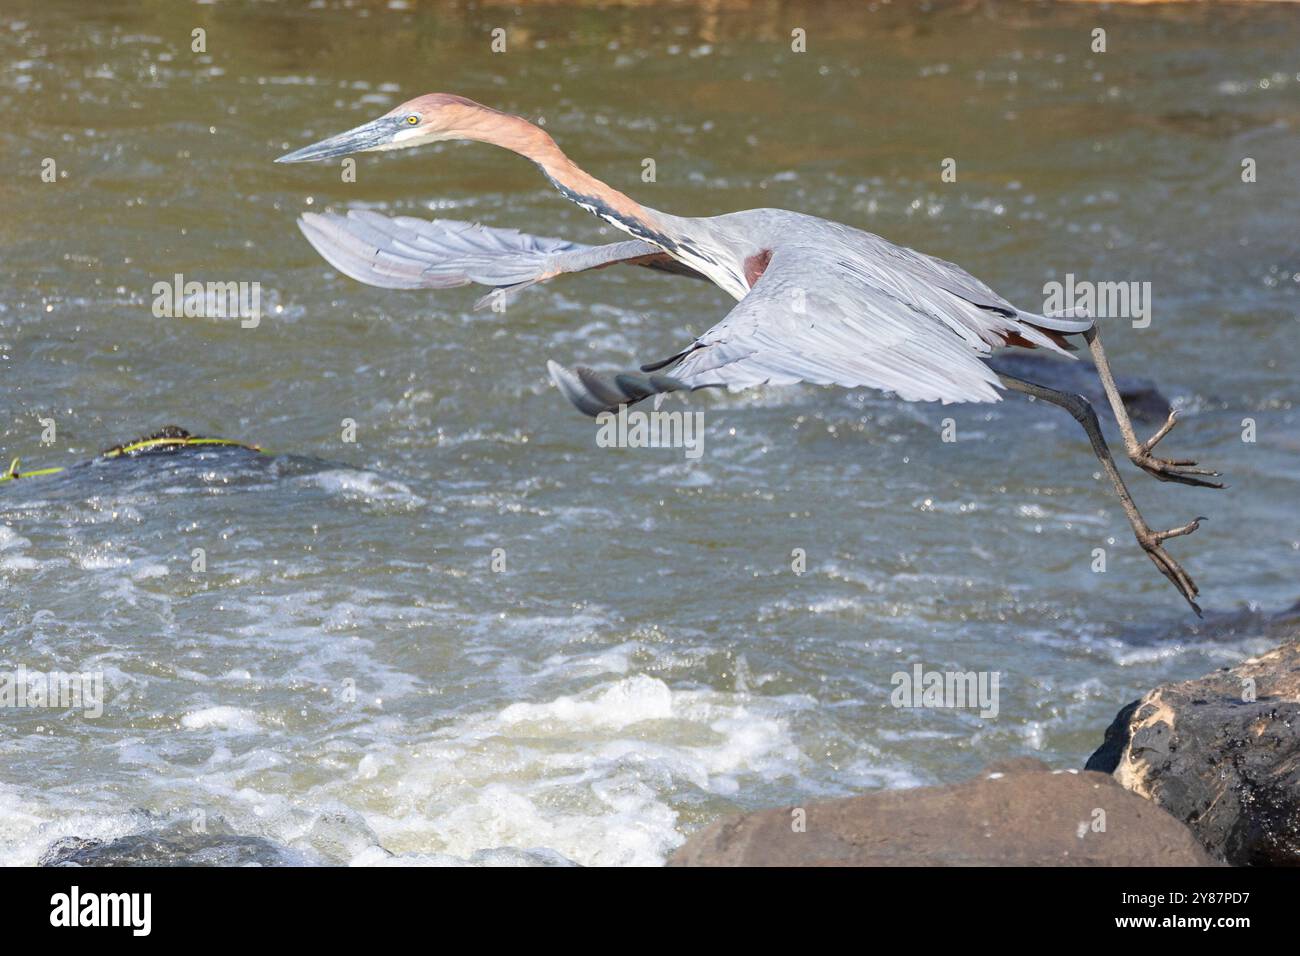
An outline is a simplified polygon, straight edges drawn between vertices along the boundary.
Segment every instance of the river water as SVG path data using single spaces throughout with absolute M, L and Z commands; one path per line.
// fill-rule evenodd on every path
M 203 832 L 251 835 L 303 862 L 659 864 L 695 829 L 736 810 L 965 778 L 991 761 L 1030 754 L 1058 768 L 1081 766 L 1117 709 L 1160 681 L 1191 678 L 1266 647 L 1257 622 L 1297 599 L 1297 404 L 1300 11 L 1263 6 L 1129 8 L 1008 3 L 872 9 L 863 4 L 537 5 L 6 2 L 1 32 L 0 450 L 31 468 L 68 465 L 169 422 L 265 449 L 114 463 L 0 485 L 0 665 L 5 672 L 87 672 L 104 680 L 102 715 L 69 708 L 0 707 L 0 864 L 34 864 L 60 840 Z M 1220 492 L 1159 483 L 1131 470 L 1134 495 L 1157 527 L 1209 516 L 1196 535 L 1170 544 L 1202 587 L 1206 618 L 1199 622 L 1135 546 L 1079 429 L 1062 411 L 1014 398 L 993 406 L 904 405 L 878 393 L 804 387 L 673 398 L 663 408 L 704 412 L 704 451 L 598 447 L 596 430 L 550 386 L 545 360 L 616 370 L 671 354 L 726 313 L 731 300 L 705 284 L 628 268 L 563 279 L 522 296 L 506 313 L 471 310 L 481 290 L 391 292 L 363 287 L 328 268 L 296 231 L 297 214 L 328 209 L 454 218 L 597 243 L 617 234 L 557 195 L 526 161 L 486 146 L 453 144 L 359 158 L 353 183 L 334 165 L 275 166 L 272 159 L 429 91 L 455 92 L 541 121 L 580 164 L 651 206 L 687 216 L 774 205 L 841 220 L 962 264 L 1013 301 L 1037 310 L 1052 279 L 1151 282 L 1151 324 L 1116 319 L 1103 326 L 1117 372 L 1150 377 L 1184 413 L 1166 449 L 1221 467 L 1232 487 Z M 891 706 L 892 675 L 915 667 L 999 674 L 998 713 Z M 260 282 L 262 321 L 155 315 L 153 285 L 179 274 L 190 280 Z M 957 182 L 941 181 L 943 159 L 956 159 Z

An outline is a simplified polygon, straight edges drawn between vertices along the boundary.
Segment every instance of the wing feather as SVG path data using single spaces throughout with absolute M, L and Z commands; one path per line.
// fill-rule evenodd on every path
M 346 216 L 330 213 L 305 213 L 299 220 L 299 229 L 323 258 L 342 273 L 362 283 L 383 288 L 449 288 L 475 283 L 498 290 L 478 302 L 480 308 L 496 294 L 513 298 L 523 289 L 561 274 L 581 272 L 624 262 L 702 279 L 696 271 L 672 261 L 660 248 L 637 239 L 596 246 L 454 220 L 424 220 L 412 217 L 388 217 L 369 210 L 351 210 Z
M 584 367 L 573 373 L 550 362 L 552 379 L 579 409 L 592 416 L 661 392 L 712 387 L 740 389 L 761 385 L 819 384 L 875 388 L 911 401 L 998 402 L 999 378 L 982 359 L 990 354 L 1000 328 L 1017 328 L 1015 317 L 1001 312 L 965 315 L 963 309 L 977 310 L 972 303 L 903 274 L 865 268 L 853 256 L 824 242 L 816 245 L 783 244 L 776 249 L 760 278 L 724 319 L 698 338 L 663 375 L 621 375 L 608 382 Z
M 699 338 L 696 348 L 670 371 L 671 376 L 691 388 L 709 386 L 746 387 L 758 378 L 775 384 L 793 380 L 850 387 L 871 387 L 894 393 L 909 401 L 997 401 L 998 376 L 980 359 L 991 352 L 991 345 L 939 311 L 912 304 L 894 289 L 883 289 L 845 257 L 829 256 L 817 248 L 785 246 L 777 249 L 762 277 L 726 318 Z

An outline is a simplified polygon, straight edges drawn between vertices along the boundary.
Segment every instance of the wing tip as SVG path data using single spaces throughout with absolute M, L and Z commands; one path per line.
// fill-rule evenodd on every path
M 687 384 L 673 377 L 659 374 L 622 373 L 614 376 L 612 382 L 602 378 L 593 370 L 584 366 L 578 366 L 571 370 L 552 360 L 548 360 L 547 367 L 551 380 L 561 392 L 578 410 L 592 418 L 653 396 L 690 388 Z
M 577 373 L 564 367 L 554 360 L 548 360 L 547 367 L 551 379 L 557 388 L 580 412 L 594 418 L 606 409 L 604 403 L 597 401 L 583 384 Z

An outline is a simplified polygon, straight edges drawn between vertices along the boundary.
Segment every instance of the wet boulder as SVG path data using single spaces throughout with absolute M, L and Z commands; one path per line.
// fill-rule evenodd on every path
M 1087 770 L 1111 773 L 1121 786 L 1153 802 L 1187 825 L 1214 858 L 1236 865 L 1300 865 L 1300 640 L 1293 639 L 1278 648 L 1198 679 L 1160 686 L 1121 710 L 1106 732 L 1105 742 L 1088 761 Z
M 690 838 L 668 862 L 676 866 L 1063 866 L 1204 866 L 1213 863 L 1186 827 L 1157 806 L 1125 790 L 1106 774 L 1072 771 L 1048 771 L 1040 765 L 1018 762 L 989 768 L 977 779 L 954 785 L 877 792 L 851 798 L 754 812 L 718 821 Z
M 165 866 L 300 866 L 318 864 L 316 859 L 260 837 L 234 834 L 227 832 L 197 833 L 178 828 L 125 835 L 108 841 L 95 838 L 66 837 L 59 840 L 46 850 L 39 861 L 39 866 L 138 867 Z

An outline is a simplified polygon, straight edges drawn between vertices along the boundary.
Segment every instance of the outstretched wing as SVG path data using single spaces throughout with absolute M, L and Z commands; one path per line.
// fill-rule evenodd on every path
M 496 294 L 511 298 L 525 288 L 561 274 L 586 271 L 624 262 L 703 279 L 698 273 L 672 259 L 656 246 L 637 240 L 594 246 L 454 220 L 423 220 L 411 217 L 388 217 L 371 211 L 353 210 L 346 215 L 306 213 L 299 220 L 299 228 L 324 259 L 345 275 L 368 285 L 394 289 L 446 288 L 475 283 L 498 289 L 477 304 L 482 307 Z
M 882 281 L 888 282 L 887 276 L 893 275 L 903 291 L 926 287 L 935 288 L 960 299 L 986 312 L 995 313 L 1029 323 L 1038 328 L 1068 333 L 1079 333 L 1091 327 L 1092 319 L 1066 314 L 1048 316 L 1024 312 L 1013 305 L 983 282 L 952 262 L 905 247 L 896 245 L 874 234 L 858 233 L 856 239 L 867 246 L 864 250 Z
M 1011 305 L 995 311 L 933 284 L 913 279 L 906 270 L 891 270 L 885 283 L 878 260 L 860 260 L 841 247 L 790 245 L 778 247 L 757 283 L 726 317 L 671 360 L 606 380 L 586 368 L 571 372 L 551 362 L 552 378 L 572 402 L 591 415 L 662 392 L 716 386 L 739 389 L 762 384 L 785 385 L 801 382 L 875 388 L 911 401 L 977 402 L 998 401 L 999 377 L 981 360 L 1010 333 L 1055 350 L 1059 347 L 1042 332 L 1022 321 Z M 665 373 L 643 374 L 676 362 Z

